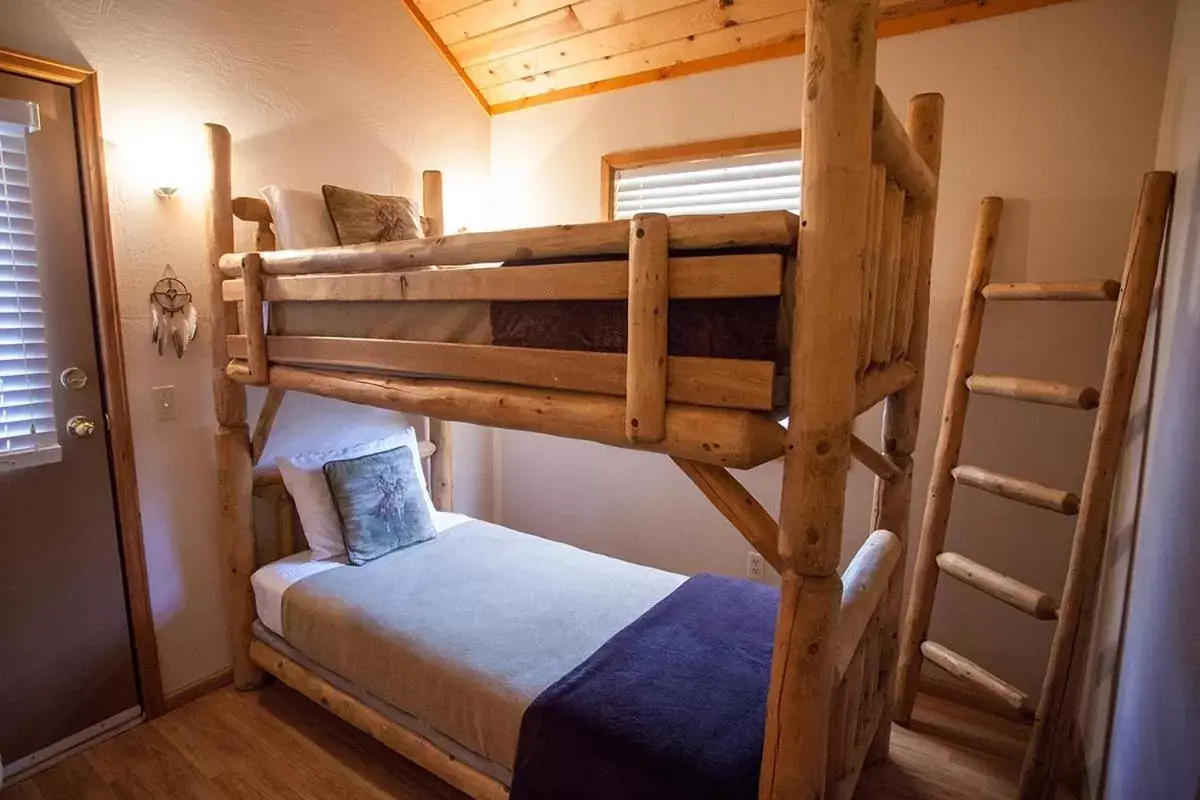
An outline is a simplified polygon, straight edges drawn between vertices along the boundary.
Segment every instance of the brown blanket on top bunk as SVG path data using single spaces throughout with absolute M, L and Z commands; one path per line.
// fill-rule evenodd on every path
M 626 303 L 622 301 L 583 301 L 499 302 L 445 301 L 417 303 L 312 301 L 272 303 L 270 328 L 273 335 L 332 336 L 480 344 L 602 352 L 626 351 Z M 759 298 L 671 300 L 668 312 L 669 336 L 668 348 L 670 355 L 763 360 L 776 360 L 779 299 Z

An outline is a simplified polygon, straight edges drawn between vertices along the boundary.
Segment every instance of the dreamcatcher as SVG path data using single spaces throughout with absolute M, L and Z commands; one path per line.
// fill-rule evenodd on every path
M 159 355 L 163 355 L 164 341 L 169 340 L 178 358 L 182 357 L 190 342 L 195 338 L 197 330 L 197 315 L 189 289 L 175 274 L 168 264 L 163 276 L 154 286 L 150 295 L 151 329 L 151 342 L 157 345 Z

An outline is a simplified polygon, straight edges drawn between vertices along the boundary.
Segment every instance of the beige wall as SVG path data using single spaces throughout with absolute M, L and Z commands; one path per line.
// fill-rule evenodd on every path
M 883 41 L 879 49 L 879 81 L 896 107 L 917 91 L 941 91 L 946 97 L 945 155 L 934 273 L 926 420 L 937 420 L 977 202 L 988 193 L 1007 200 L 994 275 L 999 280 L 1118 276 L 1142 173 L 1153 166 L 1172 18 L 1168 1 L 1078 0 L 1065 5 Z M 493 121 L 491 160 L 496 223 L 510 225 L 591 220 L 599 215 L 599 156 L 616 150 L 799 127 L 801 62 L 790 58 L 501 115 Z M 748 547 L 670 464 L 661 458 L 522 433 L 495 433 L 495 509 L 502 522 L 613 555 L 685 572 L 710 571 L 744 574 Z M 1070 489 L 1080 487 L 1092 416 L 983 398 L 973 402 L 963 460 Z M 980 370 L 1081 382 L 1099 382 L 1111 308 L 996 308 L 988 315 Z M 1072 523 L 1067 519 L 963 490 L 951 521 L 951 547 L 1056 595 L 1064 576 Z M 1037 691 L 1048 651 L 1051 628 L 947 581 L 939 595 L 932 635 L 1030 691 Z M 871 481 L 857 466 L 851 473 L 845 554 L 866 537 Z M 778 509 L 779 464 L 771 464 L 742 476 L 768 508 Z M 936 429 L 926 422 L 917 456 L 915 524 L 921 512 Z M 880 417 L 870 413 L 859 430 L 874 438 Z
M 342 4 L 311 0 L 210 0 L 188 3 L 159 0 L 5 0 L 0 16 L 0 45 L 99 70 L 122 317 L 150 584 L 165 687 L 168 692 L 223 669 L 228 664 L 217 540 L 206 293 L 201 122 L 227 124 L 234 139 L 235 193 L 250 194 L 267 182 L 317 189 L 324 182 L 417 196 L 420 170 L 437 167 L 445 171 L 448 225 L 478 227 L 488 172 L 489 121 L 398 1 L 374 0 Z M 199 339 L 182 361 L 153 354 L 148 340 L 147 293 L 169 261 L 202 301 Z M 332 403 L 296 396 L 285 401 L 277 447 L 308 448 L 352 426 L 390 427 L 397 418 L 380 412 L 348 416 Z M 475 465 L 489 465 L 490 436 L 464 427 L 456 441 L 459 501 L 467 510 L 487 514 L 491 484 Z M 154 422 L 150 387 L 175 385 L 179 420 Z M 179 183 L 181 194 L 170 203 L 156 198 L 150 188 L 161 182 Z

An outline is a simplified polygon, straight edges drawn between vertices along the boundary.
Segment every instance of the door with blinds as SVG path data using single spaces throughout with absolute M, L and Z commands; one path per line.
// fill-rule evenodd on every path
M 96 734 L 140 715 L 116 517 L 84 220 L 80 165 L 68 88 L 0 72 L 0 754 L 6 779 Z

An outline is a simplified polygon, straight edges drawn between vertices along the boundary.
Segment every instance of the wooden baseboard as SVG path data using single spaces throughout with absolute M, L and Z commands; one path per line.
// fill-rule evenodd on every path
M 165 706 L 168 711 L 174 710 L 193 701 L 222 688 L 232 683 L 233 677 L 232 669 L 228 668 L 183 687 L 165 696 Z

